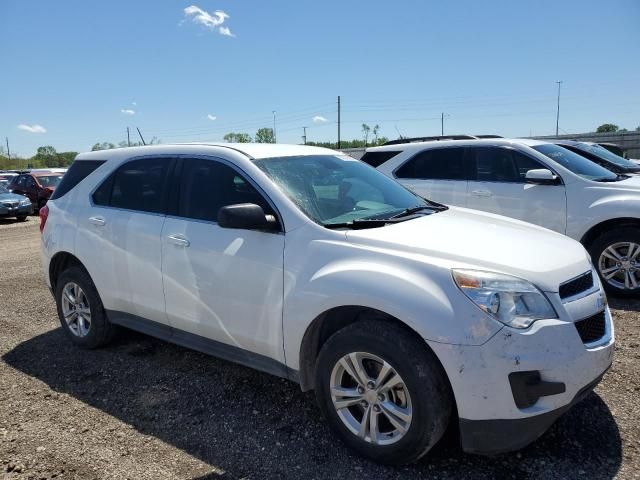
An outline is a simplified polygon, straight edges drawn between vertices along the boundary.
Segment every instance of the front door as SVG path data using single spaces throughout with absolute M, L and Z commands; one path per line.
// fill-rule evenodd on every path
M 548 168 L 536 160 L 512 148 L 500 146 L 479 146 L 477 147 L 468 147 L 468 159 L 474 172 L 468 184 L 468 198 L 467 207 L 506 216 L 542 226 L 564 234 L 566 230 L 566 194 L 564 185 L 543 185 L 526 183 L 525 176 L 527 171 L 534 169 L 543 169 Z
M 266 370 L 270 370 L 269 362 L 275 360 L 283 365 L 282 318 L 284 233 L 222 228 L 217 224 L 218 210 L 224 206 L 242 203 L 259 204 L 268 214 L 274 214 L 264 195 L 240 172 L 222 160 L 207 158 L 183 158 L 179 167 L 179 190 L 176 208 L 167 218 L 162 231 L 163 278 L 168 322 L 175 330 L 176 341 Z M 247 351 L 259 354 L 247 360 Z

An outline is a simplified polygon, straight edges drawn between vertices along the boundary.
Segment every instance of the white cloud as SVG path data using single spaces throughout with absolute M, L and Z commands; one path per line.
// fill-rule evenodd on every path
M 213 115 L 209 114 L 208 113 L 207 117 L 209 120 L 213 120 L 212 121 L 217 119 L 217 117 Z
M 136 112 L 134 110 L 130 109 L 120 109 L 121 113 L 127 115 L 135 115 Z
M 317 115 L 312 118 L 312 121 L 315 123 L 325 123 L 329 121 L 325 118 L 325 117 Z
M 134 106 L 137 106 L 137 102 L 133 101 L 135 102 L 132 102 L 133 107 Z
M 228 14 L 221 10 L 217 10 L 212 13 L 206 11 L 195 5 L 192 5 L 184 9 L 185 17 L 190 18 L 193 22 L 201 25 L 211 31 L 217 30 L 221 35 L 226 36 L 235 37 L 228 27 L 222 26 L 226 19 L 230 18 Z
M 227 27 L 219 27 L 219 33 L 224 36 L 236 37 L 235 36 L 235 34 L 231 33 L 230 29 Z
M 48 131 L 44 127 L 38 124 L 29 125 L 23 124 L 19 124 L 17 127 L 18 129 L 26 131 L 32 133 L 45 133 Z

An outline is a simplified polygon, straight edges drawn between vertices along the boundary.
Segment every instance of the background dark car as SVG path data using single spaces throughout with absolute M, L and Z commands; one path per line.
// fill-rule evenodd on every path
M 30 201 L 26 197 L 10 192 L 5 185 L 0 184 L 0 218 L 14 217 L 21 221 L 25 221 L 28 215 L 33 214 L 33 207 Z
M 562 140 L 552 142 L 557 145 L 561 146 L 592 161 L 617 174 L 640 174 L 640 165 L 630 161 L 614 153 L 598 144 L 574 141 Z
M 16 194 L 23 195 L 29 198 L 33 204 L 34 208 L 39 209 L 43 207 L 61 181 L 63 174 L 51 172 L 41 173 L 23 173 L 13 178 L 9 184 L 8 188 Z

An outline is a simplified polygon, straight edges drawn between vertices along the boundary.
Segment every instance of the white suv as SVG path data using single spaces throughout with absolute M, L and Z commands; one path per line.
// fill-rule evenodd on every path
M 606 287 L 612 294 L 623 295 L 640 295 L 640 177 L 616 174 L 574 152 L 557 145 L 536 140 L 491 138 L 481 139 L 397 143 L 368 149 L 363 160 L 422 196 L 444 204 L 471 208 L 507 216 L 536 224 L 567 235 L 581 242 L 589 252 Z
M 465 451 L 491 453 L 521 448 L 541 435 L 559 416 L 591 390 L 611 364 L 614 346 L 613 325 L 600 282 L 582 245 L 562 235 L 508 218 L 429 203 L 366 164 L 327 149 L 282 145 L 225 144 L 219 145 L 161 145 L 80 154 L 41 214 L 43 269 L 56 301 L 60 321 L 70 341 L 90 349 L 107 343 L 120 325 L 299 382 L 303 391 L 315 389 L 319 405 L 333 429 L 354 449 L 380 462 L 395 463 L 417 460 L 440 439 L 451 420 L 456 419 Z

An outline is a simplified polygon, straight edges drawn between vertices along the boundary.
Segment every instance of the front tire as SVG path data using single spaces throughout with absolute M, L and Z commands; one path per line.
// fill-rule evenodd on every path
M 67 336 L 75 345 L 89 349 L 97 348 L 107 344 L 112 340 L 116 332 L 116 327 L 108 321 L 102 302 L 95 286 L 89 274 L 82 267 L 74 266 L 64 271 L 57 279 L 55 293 L 58 314 L 61 325 Z
M 625 227 L 609 231 L 596 238 L 590 247 L 589 252 L 603 284 L 606 290 L 613 295 L 623 297 L 636 296 L 640 295 L 640 229 L 632 227 Z
M 27 220 L 27 216 L 19 216 L 15 218 L 17 219 L 18 222 L 23 222 Z
M 453 401 L 448 381 L 437 359 L 425 343 L 397 324 L 385 320 L 371 319 L 356 322 L 335 333 L 322 347 L 316 363 L 315 392 L 320 408 L 332 429 L 349 446 L 364 456 L 383 464 L 401 464 L 416 461 L 436 444 L 445 432 L 451 416 Z

